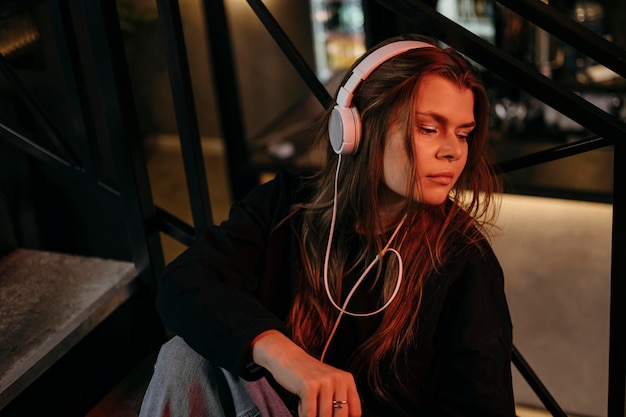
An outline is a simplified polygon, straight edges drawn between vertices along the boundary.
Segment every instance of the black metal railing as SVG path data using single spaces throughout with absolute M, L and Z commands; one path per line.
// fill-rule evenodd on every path
M 171 86 L 192 210 L 193 226 L 154 204 L 139 139 L 136 117 L 115 3 L 107 0 L 78 0 L 79 7 L 73 11 L 64 0 L 47 0 L 68 91 L 69 106 L 79 149 L 75 149 L 57 130 L 0 54 L 0 70 L 52 144 L 54 149 L 0 121 L 0 138 L 60 171 L 67 173 L 69 180 L 85 183 L 103 190 L 119 201 L 124 214 L 133 259 L 148 286 L 154 287 L 163 265 L 163 257 L 159 236 L 160 231 L 189 246 L 213 220 L 200 143 L 200 137 L 178 2 L 174 0 L 157 0 L 160 21 L 165 39 Z M 414 0 L 376 0 L 380 5 L 458 50 L 502 78 L 523 87 L 527 92 L 594 133 L 593 137 L 499 163 L 500 170 L 509 172 L 608 146 L 614 147 L 613 231 L 611 273 L 608 417 L 625 417 L 626 374 L 626 258 L 618 251 L 626 245 L 626 125 L 602 111 L 571 91 L 551 81 L 526 64 L 517 60 L 440 14 L 422 2 Z M 239 100 L 239 92 L 223 0 L 203 0 L 205 18 L 214 65 L 215 86 L 233 198 L 239 198 L 256 184 L 256 175 L 248 153 Z M 572 44 L 602 64 L 626 78 L 626 53 L 539 0 L 497 0 L 500 4 L 553 35 Z M 262 2 L 258 0 L 246 1 L 321 104 L 326 107 L 332 103 L 330 95 Z M 565 416 L 564 412 L 518 351 L 514 349 L 512 361 L 552 415 Z

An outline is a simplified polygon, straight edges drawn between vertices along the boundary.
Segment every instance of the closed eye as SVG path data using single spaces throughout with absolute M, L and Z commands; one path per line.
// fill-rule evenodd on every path
M 433 135 L 437 133 L 437 129 L 433 127 L 420 126 L 419 128 L 419 132 L 420 134 L 429 135 Z

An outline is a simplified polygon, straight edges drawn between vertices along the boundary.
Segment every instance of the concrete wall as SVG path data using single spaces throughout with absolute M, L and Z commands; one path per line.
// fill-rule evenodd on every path
M 609 204 L 505 194 L 498 226 L 494 232 L 493 247 L 504 269 L 506 290 L 514 328 L 514 343 L 557 401 L 569 415 L 606 417 L 608 389 L 608 362 L 612 205 Z M 515 401 L 520 404 L 542 407 L 541 403 L 521 376 L 514 372 Z

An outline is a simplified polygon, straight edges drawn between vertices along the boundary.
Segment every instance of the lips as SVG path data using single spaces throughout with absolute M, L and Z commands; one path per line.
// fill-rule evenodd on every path
M 443 172 L 432 175 L 428 175 L 430 176 L 426 177 L 433 181 L 439 183 L 443 185 L 447 185 L 451 184 L 454 178 L 454 174 L 450 172 Z

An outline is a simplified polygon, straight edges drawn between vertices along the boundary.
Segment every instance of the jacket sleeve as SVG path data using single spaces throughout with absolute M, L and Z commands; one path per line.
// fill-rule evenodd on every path
M 511 372 L 512 326 L 505 296 L 503 274 L 499 264 L 490 247 L 485 243 L 483 249 L 470 254 L 460 268 L 458 276 L 452 282 L 447 292 L 442 311 L 438 333 L 440 348 L 439 370 L 436 385 L 436 416 L 454 416 L 515 417 Z
M 287 276 L 267 276 L 272 264 L 279 264 L 287 261 L 276 257 L 289 258 L 289 250 L 269 250 L 268 246 L 275 231 L 275 225 L 286 216 L 292 201 L 292 177 L 280 173 L 275 179 L 259 187 L 231 208 L 228 219 L 219 226 L 211 226 L 201 239 L 168 265 L 162 277 L 157 294 L 156 307 L 166 327 L 184 339 L 192 348 L 215 364 L 239 376 L 252 377 L 246 368 L 251 341 L 264 330 L 275 329 L 286 332 L 284 323 L 259 296 L 259 292 L 272 293 L 268 288 L 281 287 L 283 292 L 291 285 Z M 268 283 L 264 279 L 274 280 Z

